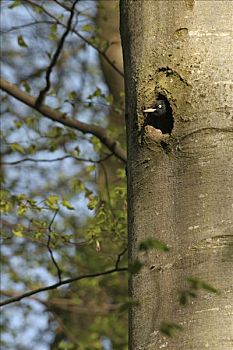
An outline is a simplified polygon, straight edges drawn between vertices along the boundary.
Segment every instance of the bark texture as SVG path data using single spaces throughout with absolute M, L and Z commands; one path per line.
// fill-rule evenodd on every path
M 129 324 L 130 340 L 129 348 L 133 350 L 155 350 L 164 348 L 171 350 L 193 349 L 229 350 L 233 348 L 233 276 L 233 96 L 232 92 L 233 64 L 233 39 L 232 24 L 233 1 L 141 1 L 121 0 L 121 32 L 123 47 L 126 95 L 128 150 L 129 254 L 130 260 L 140 259 L 143 264 L 142 270 L 130 279 L 130 295 L 140 302 L 140 306 L 131 308 Z M 172 109 L 174 124 L 171 134 L 162 134 L 149 126 L 145 127 L 143 109 L 151 107 L 157 96 L 162 96 L 168 100 Z M 178 301 L 178 293 L 189 288 L 186 277 L 195 277 L 203 280 L 222 292 L 218 295 L 200 291 L 197 298 L 189 300 L 188 305 L 182 307 Z M 160 239 L 170 247 L 168 254 L 152 250 L 147 253 L 139 253 L 138 244 L 149 237 Z M 159 330 L 162 322 L 174 322 L 185 329 L 174 337 L 165 337 Z

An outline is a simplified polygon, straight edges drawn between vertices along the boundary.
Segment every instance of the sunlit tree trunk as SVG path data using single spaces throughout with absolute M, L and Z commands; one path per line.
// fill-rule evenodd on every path
M 130 341 L 129 350 L 154 350 L 165 348 L 170 350 L 193 349 L 229 350 L 233 348 L 233 318 L 232 313 L 233 301 L 233 256 L 233 227 L 232 223 L 233 213 L 232 203 L 233 195 L 233 96 L 232 92 L 233 66 L 232 20 L 233 6 L 232 1 L 196 1 L 192 0 L 176 1 L 141 1 L 121 0 L 121 32 L 123 44 L 126 96 L 128 148 L 129 255 L 132 262 L 139 258 L 144 267 L 130 279 L 130 296 L 141 304 L 132 308 L 129 323 Z M 164 118 L 174 118 L 174 125 L 171 133 L 162 133 L 146 123 L 142 110 L 152 106 L 157 97 L 169 101 L 173 113 Z M 150 249 L 147 253 L 138 251 L 139 243 L 151 237 L 165 242 L 170 249 L 168 253 Z M 166 337 L 160 330 L 162 322 L 166 322 L 165 332 L 173 323 L 184 328 L 173 337 Z M 204 282 L 220 290 L 220 294 L 208 293 L 210 288 L 203 283 L 196 286 L 186 280 L 192 277 Z M 179 302 L 180 291 L 187 303 L 183 307 Z M 188 292 L 198 295 L 196 299 L 189 296 Z

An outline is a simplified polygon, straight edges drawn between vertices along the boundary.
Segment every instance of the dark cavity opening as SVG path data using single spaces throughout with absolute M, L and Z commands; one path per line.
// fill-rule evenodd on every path
M 145 112 L 145 119 L 144 126 L 149 125 L 157 129 L 161 130 L 162 134 L 171 134 L 171 132 L 173 128 L 174 120 L 172 114 L 172 109 L 167 99 L 164 95 L 160 94 L 158 94 L 157 98 L 152 106 L 150 107 L 152 110 L 155 109 L 155 111 Z M 145 108 L 146 111 L 149 108 Z

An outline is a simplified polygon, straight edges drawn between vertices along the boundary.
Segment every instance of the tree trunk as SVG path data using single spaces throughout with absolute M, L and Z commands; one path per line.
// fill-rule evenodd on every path
M 229 350 L 233 348 L 233 318 L 232 313 L 233 301 L 233 248 L 232 202 L 233 194 L 233 169 L 232 74 L 233 70 L 232 49 L 232 25 L 233 1 L 196 1 L 192 0 L 176 1 L 140 1 L 122 0 L 121 5 L 121 32 L 123 47 L 125 80 L 128 150 L 129 256 L 131 262 L 140 259 L 144 267 L 130 279 L 130 296 L 141 304 L 132 308 L 129 321 L 129 349 L 148 350 L 164 348 L 171 350 L 194 349 Z M 142 109 L 152 107 L 156 99 L 167 101 L 172 109 L 172 116 L 168 109 L 165 118 L 173 119 L 170 129 L 155 128 Z M 141 253 L 138 248 L 139 243 L 151 237 L 165 242 L 170 249 L 167 253 L 156 250 Z M 173 323 L 184 328 L 173 337 L 167 337 L 160 331 L 162 322 Z M 186 279 L 191 277 L 203 281 L 219 290 L 220 294 L 212 294 L 198 289 L 209 289 L 205 284 L 194 285 Z M 179 304 L 179 293 L 186 291 L 182 295 L 187 297 L 189 292 L 197 294 L 197 298 L 189 297 L 185 306 Z
M 121 40 L 119 30 L 119 0 L 98 0 L 97 5 L 96 24 L 99 37 L 108 43 L 108 47 L 105 52 L 105 53 L 117 69 L 123 73 L 123 62 Z M 120 144 L 125 146 L 125 129 L 123 126 L 125 125 L 124 100 L 123 96 L 124 88 L 124 78 L 106 61 L 102 55 L 99 55 L 99 58 L 104 79 L 113 98 L 113 105 L 108 114 L 108 129 L 113 130 L 116 138 Z M 102 198 L 107 199 L 108 193 L 106 186 L 106 175 L 107 173 L 109 187 L 122 185 L 122 180 L 117 179 L 116 175 L 117 171 L 121 164 L 113 157 L 104 161 L 99 168 L 98 177 L 98 187 Z M 106 154 L 106 148 L 103 146 L 100 153 Z
M 98 6 L 98 10 L 96 16 L 96 20 L 97 30 L 99 29 L 100 33 L 99 34 L 100 38 L 106 40 L 108 43 L 108 47 L 105 53 L 114 65 L 123 73 L 123 63 L 121 41 L 119 30 L 119 0 L 98 0 L 97 4 Z M 122 93 L 124 90 L 124 80 L 122 76 L 100 55 L 99 56 L 100 60 L 104 78 L 109 89 L 114 98 L 114 103 L 120 103 Z M 120 120 L 120 121 L 115 120 L 111 120 L 111 124 L 119 126 L 121 121 L 121 127 L 124 119 Z M 116 116 L 115 116 L 118 120 L 121 118 Z M 114 118 L 111 115 L 110 118 Z

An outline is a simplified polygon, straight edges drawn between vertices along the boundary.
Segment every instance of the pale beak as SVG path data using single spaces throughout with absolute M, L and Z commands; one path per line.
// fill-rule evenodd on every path
M 156 109 L 150 108 L 142 111 L 145 113 L 151 113 L 156 111 Z

